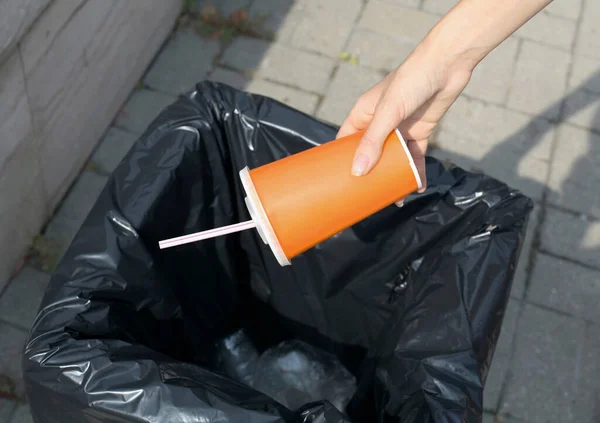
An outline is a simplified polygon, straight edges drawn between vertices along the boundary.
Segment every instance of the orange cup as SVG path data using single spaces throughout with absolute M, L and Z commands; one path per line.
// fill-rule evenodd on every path
M 251 170 L 246 167 L 240 171 L 240 177 L 247 196 L 245 200 L 251 216 L 264 243 L 269 245 L 280 265 L 291 265 L 290 260 L 325 240 L 412 193 L 421 188 L 422 184 L 415 165 L 400 131 L 396 130 L 386 138 L 381 158 L 376 165 L 367 175 L 356 177 L 351 174 L 352 160 L 364 132 L 359 132 L 309 149 Z

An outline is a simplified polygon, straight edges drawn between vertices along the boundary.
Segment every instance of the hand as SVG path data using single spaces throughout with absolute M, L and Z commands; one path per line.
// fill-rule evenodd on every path
M 379 83 L 366 92 L 360 97 L 343 123 L 338 133 L 337 138 L 365 129 L 365 133 L 356 152 L 352 172 L 355 176 L 361 176 L 369 172 L 377 162 L 381 154 L 383 144 L 389 133 L 398 128 L 406 141 L 424 185 L 420 192 L 424 191 L 426 185 L 425 164 L 425 154 L 427 150 L 428 139 L 441 118 L 456 99 L 469 81 L 472 69 L 467 63 L 460 63 L 456 60 L 430 53 L 425 45 L 420 45 L 398 68 L 391 72 Z

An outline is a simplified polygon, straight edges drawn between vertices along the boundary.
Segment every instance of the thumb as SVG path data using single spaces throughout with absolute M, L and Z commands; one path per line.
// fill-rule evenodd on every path
M 364 134 L 356 151 L 352 167 L 352 174 L 356 176 L 362 176 L 366 174 L 375 166 L 381 155 L 383 144 L 390 133 L 398 126 L 405 116 L 404 109 L 402 101 L 395 101 L 391 100 L 389 95 L 390 91 L 387 91 L 381 99 L 377 106 L 372 120 Z

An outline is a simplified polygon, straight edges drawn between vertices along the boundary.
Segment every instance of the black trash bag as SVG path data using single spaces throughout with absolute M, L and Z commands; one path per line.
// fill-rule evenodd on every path
M 25 346 L 23 362 L 24 380 L 36 423 L 107 422 L 336 422 L 478 422 L 481 418 L 483 387 L 498 337 L 532 201 L 497 180 L 427 159 L 428 190 L 408 197 L 402 209 L 392 205 L 294 259 L 291 266 L 281 267 L 254 230 L 159 251 L 158 240 L 249 219 L 237 171 L 246 166 L 253 168 L 335 138 L 336 129 L 273 100 L 207 81 L 163 111 L 144 133 L 113 174 L 52 277 Z M 218 372 L 213 366 L 217 341 L 243 327 L 261 351 L 293 338 L 335 354 L 358 381 L 358 388 L 344 415 L 324 400 L 291 411 L 263 394 Z

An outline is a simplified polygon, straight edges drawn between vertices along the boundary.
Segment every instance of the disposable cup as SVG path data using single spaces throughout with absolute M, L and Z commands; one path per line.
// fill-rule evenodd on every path
M 381 158 L 372 170 L 364 176 L 352 176 L 351 171 L 352 160 L 364 132 L 360 132 L 320 145 L 251 170 L 247 167 L 241 170 L 239 174 L 246 193 L 246 204 L 258 232 L 264 243 L 269 246 L 280 265 L 287 266 L 293 258 L 322 242 L 421 188 L 422 184 L 414 162 L 405 142 L 399 131 L 395 130 L 386 138 Z

